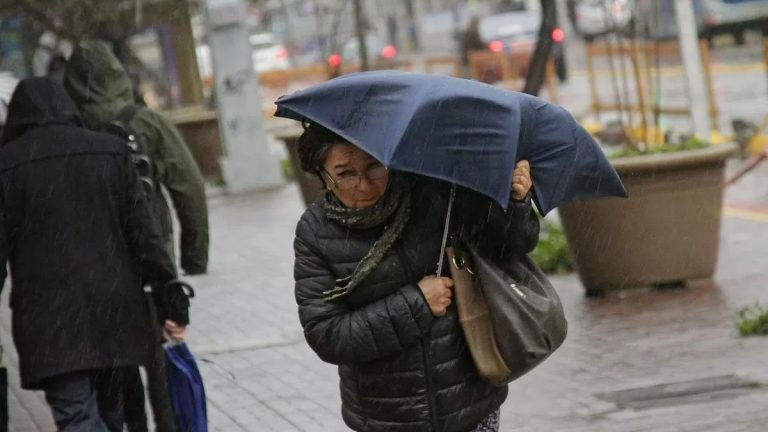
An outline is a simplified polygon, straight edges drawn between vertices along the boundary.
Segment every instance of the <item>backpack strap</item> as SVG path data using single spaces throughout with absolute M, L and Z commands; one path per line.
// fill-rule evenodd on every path
M 127 144 L 131 152 L 131 157 L 141 181 L 148 196 L 150 197 L 156 187 L 154 177 L 154 168 L 153 163 L 146 151 L 146 145 L 138 134 L 131 128 L 130 123 L 141 107 L 135 104 L 128 104 L 121 110 L 111 124 L 116 125 L 124 133 L 123 137 L 127 140 Z

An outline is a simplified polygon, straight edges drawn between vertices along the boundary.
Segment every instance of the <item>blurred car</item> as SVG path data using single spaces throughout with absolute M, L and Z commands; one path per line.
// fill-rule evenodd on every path
M 719 34 L 731 34 L 737 44 L 742 44 L 744 40 L 744 31 L 752 29 L 756 30 L 768 28 L 768 0 L 694 0 L 693 4 L 696 22 L 699 35 L 710 40 Z M 677 26 L 674 0 L 651 0 L 638 3 L 637 13 L 639 22 L 647 35 L 654 39 L 669 39 L 677 37 Z
M 13 93 L 19 81 L 11 71 L 0 70 L 0 131 L 5 123 L 7 116 L 7 110 Z
M 522 10 L 481 17 L 479 26 L 481 38 L 486 41 L 490 50 L 496 52 L 505 51 L 510 54 L 525 53 L 527 60 L 520 68 L 526 71 L 537 41 L 540 22 L 540 12 Z M 555 28 L 551 35 L 553 42 L 551 54 L 554 60 L 556 75 L 560 81 L 565 81 L 567 77 L 567 67 L 563 45 L 565 38 L 565 32 L 560 28 Z
M 254 68 L 257 72 L 262 72 L 274 70 L 285 70 L 290 68 L 289 54 L 287 49 L 280 43 L 272 33 L 258 33 L 250 35 L 249 40 L 251 45 Z
M 386 43 L 375 33 L 368 33 L 365 37 L 366 48 L 369 65 L 374 68 L 381 67 L 394 63 L 397 60 L 399 52 L 395 45 Z M 360 63 L 360 52 L 359 41 L 357 37 L 352 36 L 344 44 L 340 52 L 334 53 L 329 56 L 327 60 L 329 65 L 334 68 L 344 65 Z
M 285 70 L 290 68 L 290 63 L 287 49 L 281 44 L 276 39 L 271 33 L 264 33 L 260 34 L 254 34 L 249 37 L 249 42 L 252 48 L 252 59 L 255 72 L 263 72 L 273 70 Z M 209 45 L 203 43 L 196 45 L 196 53 L 200 75 L 207 82 L 213 74 L 213 63 Z
M 538 8 L 528 8 L 524 2 L 505 12 L 480 16 L 479 29 L 480 35 L 490 51 L 508 53 L 518 59 L 523 58 L 523 64 L 518 65 L 523 73 L 527 71 L 538 37 L 538 32 L 542 14 Z M 450 56 L 458 57 L 459 43 L 471 17 L 465 10 L 457 16 L 448 11 L 441 11 L 425 14 L 420 20 L 422 49 L 426 57 L 440 58 Z M 568 70 L 564 52 L 565 32 L 560 28 L 555 28 L 551 35 L 553 41 L 552 54 L 554 58 L 557 77 L 562 81 L 567 79 Z M 490 82 L 501 79 L 501 70 L 483 72 L 484 80 Z
M 212 61 L 210 51 L 210 47 L 206 44 L 196 44 L 195 48 L 199 72 L 201 77 L 205 79 L 211 77 L 213 73 Z
M 632 0 L 578 0 L 570 3 L 568 7 L 573 7 L 572 18 L 575 31 L 586 40 L 590 41 L 596 37 L 610 33 L 623 32 L 629 30 L 632 24 L 634 3 Z

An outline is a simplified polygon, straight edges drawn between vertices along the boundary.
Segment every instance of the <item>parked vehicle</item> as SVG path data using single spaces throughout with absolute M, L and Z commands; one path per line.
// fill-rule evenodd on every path
M 7 109 L 12 95 L 19 81 L 11 71 L 0 70 L 0 131 L 1 131 L 7 117 Z
M 634 5 L 634 0 L 580 0 L 569 2 L 569 8 L 572 7 L 572 18 L 575 31 L 586 40 L 590 41 L 596 37 L 611 33 L 620 33 L 628 31 L 632 24 Z
M 366 49 L 369 63 L 373 68 L 392 63 L 396 61 L 399 53 L 397 47 L 392 44 L 388 44 L 374 33 L 368 33 L 365 38 Z M 360 54 L 359 39 L 355 36 L 350 36 L 344 44 L 340 52 L 332 53 L 328 58 L 328 64 L 332 67 L 337 67 L 343 64 L 359 64 L 360 60 Z
M 699 34 L 711 40 L 716 36 L 723 34 L 731 34 L 738 45 L 744 43 L 744 32 L 751 29 L 757 30 L 768 28 L 768 0 L 693 0 L 693 6 Z M 669 39 L 677 37 L 677 27 L 674 0 L 650 0 L 638 2 L 637 13 L 638 21 L 645 34 L 655 39 Z
M 252 58 L 255 72 L 263 72 L 273 70 L 285 70 L 290 68 L 290 63 L 287 49 L 280 43 L 276 39 L 273 34 L 270 33 L 252 34 L 249 39 L 252 49 Z M 196 53 L 198 66 L 200 75 L 205 87 L 210 87 L 213 74 L 213 61 L 211 55 L 210 48 L 206 43 L 196 44 Z
M 540 13 L 523 10 L 482 17 L 480 21 L 480 33 L 483 40 L 487 41 L 489 49 L 496 52 L 505 51 L 511 54 L 522 52 L 527 54 L 525 64 L 521 65 L 522 69 L 526 70 L 534 51 L 538 36 L 540 21 Z M 566 36 L 562 29 L 556 28 L 551 35 L 553 42 L 551 55 L 554 59 L 556 74 L 560 81 L 565 81 L 567 77 L 567 69 L 563 44 Z
M 287 49 L 280 43 L 272 33 L 258 33 L 250 36 L 249 39 L 252 49 L 252 55 L 255 71 L 260 72 L 275 70 L 283 70 L 291 68 Z
M 517 58 L 523 58 L 523 64 L 519 65 L 522 71 L 526 71 L 536 45 L 541 18 L 540 9 L 523 6 L 507 12 L 480 16 L 479 30 L 481 38 L 485 41 L 490 51 L 515 54 Z M 469 16 L 454 16 L 448 10 L 423 16 L 421 23 L 422 45 L 423 51 L 427 56 L 440 57 L 450 55 L 458 55 L 458 42 L 469 21 Z M 567 67 L 563 45 L 566 37 L 565 32 L 560 28 L 556 28 L 551 35 L 554 43 L 552 53 L 555 63 L 557 77 L 562 81 L 567 79 Z M 494 75 L 500 78 L 500 71 Z M 519 52 L 526 55 L 518 56 Z

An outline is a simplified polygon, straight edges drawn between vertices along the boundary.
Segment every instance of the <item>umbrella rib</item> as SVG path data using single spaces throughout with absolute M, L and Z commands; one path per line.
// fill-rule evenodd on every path
M 456 187 L 455 183 L 451 185 L 451 191 L 446 216 L 445 224 L 440 253 L 437 265 L 436 277 L 440 277 L 442 272 L 443 262 L 443 254 L 445 249 L 447 245 L 447 241 L 453 205 L 455 197 Z

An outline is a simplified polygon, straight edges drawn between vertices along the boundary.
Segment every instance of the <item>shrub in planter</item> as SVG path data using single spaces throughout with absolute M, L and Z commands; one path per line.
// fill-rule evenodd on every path
M 539 241 L 536 247 L 530 256 L 533 260 L 545 273 L 552 274 L 560 274 L 569 272 L 573 270 L 573 262 L 563 230 L 561 225 L 548 219 L 541 219 L 542 223 Z

